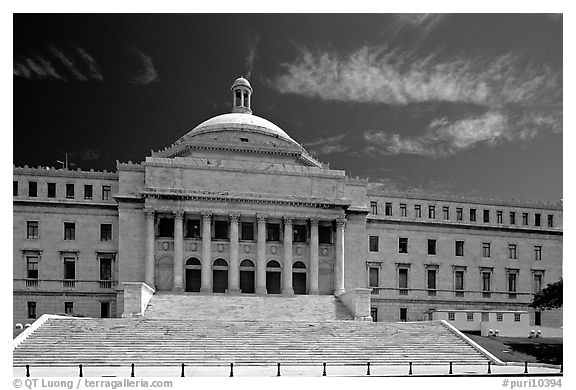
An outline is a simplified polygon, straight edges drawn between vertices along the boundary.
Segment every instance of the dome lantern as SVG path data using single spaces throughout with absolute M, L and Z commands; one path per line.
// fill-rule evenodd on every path
M 252 88 L 249 81 L 242 77 L 238 77 L 234 82 L 231 88 L 233 96 L 233 106 L 232 113 L 243 113 L 252 114 L 251 105 L 251 100 Z

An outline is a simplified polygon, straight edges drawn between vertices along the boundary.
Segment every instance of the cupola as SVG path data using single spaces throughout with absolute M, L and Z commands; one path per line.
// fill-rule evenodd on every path
M 233 96 L 233 106 L 232 113 L 241 113 L 252 114 L 251 105 L 251 100 L 252 88 L 249 81 L 242 77 L 238 77 L 234 82 L 231 88 Z

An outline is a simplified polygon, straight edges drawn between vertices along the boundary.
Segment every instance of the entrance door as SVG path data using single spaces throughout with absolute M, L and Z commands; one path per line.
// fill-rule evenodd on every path
M 213 293 L 225 293 L 228 288 L 228 263 L 223 259 L 216 259 L 213 264 Z
M 242 293 L 255 293 L 255 280 L 254 263 L 250 260 L 243 260 L 240 264 L 240 289 Z
M 273 260 L 268 262 L 266 270 L 266 288 L 268 294 L 281 294 L 281 271 L 280 264 L 276 261 Z
M 173 265 L 172 258 L 168 257 L 164 257 L 157 260 L 156 264 L 155 275 L 155 282 L 157 291 L 171 291 L 173 286 Z
M 333 270 L 329 268 L 319 268 L 319 290 L 320 294 L 327 295 L 332 295 L 334 292 L 334 287 Z
M 300 261 L 298 261 L 293 264 L 293 270 L 292 279 L 293 289 L 295 294 L 300 294 L 305 295 L 307 291 L 306 267 L 304 263 Z
M 186 261 L 186 273 L 185 292 L 199 292 L 201 287 L 201 262 L 196 258 L 191 258 Z

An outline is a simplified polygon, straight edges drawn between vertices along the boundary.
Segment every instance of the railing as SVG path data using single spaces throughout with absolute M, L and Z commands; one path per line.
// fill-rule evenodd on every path
M 507 299 L 513 299 L 521 302 L 525 301 L 527 302 L 531 300 L 533 296 L 532 292 L 489 291 L 475 290 L 434 289 L 422 288 L 411 288 L 371 287 L 367 287 L 372 289 L 372 294 L 374 298 L 383 297 L 389 298 L 395 296 L 411 296 L 415 298 L 442 299 L 452 299 L 456 298 L 473 299 L 478 299 L 478 300 L 494 298 Z
M 13 279 L 13 289 L 40 289 L 50 291 L 74 290 L 79 291 L 102 291 L 111 290 L 115 288 L 118 282 L 114 280 L 89 280 L 67 279 L 38 279 L 27 278 L 23 279 Z
M 67 288 L 75 288 L 76 286 L 76 280 L 72 280 L 64 279 L 66 280 L 62 280 L 62 287 Z
M 39 285 L 39 280 L 37 279 L 26 279 L 25 281 L 26 287 L 38 287 Z

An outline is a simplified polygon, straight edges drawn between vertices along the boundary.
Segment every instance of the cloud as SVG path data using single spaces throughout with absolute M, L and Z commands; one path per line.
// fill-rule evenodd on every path
M 387 35 L 399 35 L 408 32 L 417 32 L 419 40 L 426 37 L 442 22 L 449 16 L 446 14 L 430 14 L 426 13 L 422 14 L 417 14 L 413 13 L 411 14 L 397 14 L 393 15 L 394 20 L 387 29 Z
M 76 47 L 72 50 L 50 45 L 40 52 L 27 55 L 18 56 L 13 66 L 13 75 L 17 77 L 24 78 L 30 80 L 48 80 L 68 82 L 73 80 L 82 81 L 92 81 L 90 80 L 102 81 L 103 77 L 99 70 L 95 60 L 83 49 Z
M 159 80 L 157 71 L 156 70 L 152 58 L 137 48 L 131 48 L 130 51 L 135 55 L 138 60 L 138 70 L 133 74 L 129 77 L 129 82 L 134 84 L 145 85 L 155 82 Z
M 258 53 L 259 33 L 255 32 L 249 36 L 248 41 L 248 53 L 245 60 L 246 70 L 247 70 L 246 77 L 249 79 L 251 76 L 254 66 L 255 61 L 258 59 Z
M 344 144 L 345 134 L 341 134 L 336 136 L 327 138 L 320 138 L 313 141 L 301 144 L 313 155 L 324 155 L 341 152 L 345 152 L 349 150 L 349 146 Z

